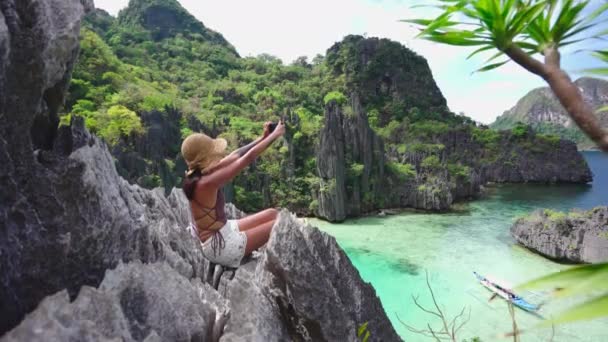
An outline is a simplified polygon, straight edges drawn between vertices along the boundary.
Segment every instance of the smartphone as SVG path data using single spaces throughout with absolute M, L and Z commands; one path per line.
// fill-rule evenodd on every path
M 269 132 L 272 133 L 276 128 L 278 124 L 279 123 L 271 123 L 269 126 Z

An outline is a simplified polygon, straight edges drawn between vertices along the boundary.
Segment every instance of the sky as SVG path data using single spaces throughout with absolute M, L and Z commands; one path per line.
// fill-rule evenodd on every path
M 416 0 L 310 0 L 306 1 L 286 0 L 178 0 L 184 7 L 207 27 L 221 33 L 237 50 L 241 56 L 255 56 L 265 52 L 278 57 L 288 64 L 300 56 L 308 56 L 310 61 L 316 54 L 324 54 L 329 47 L 349 34 L 358 34 L 373 37 L 387 38 L 399 42 L 426 58 L 436 81 L 452 111 L 465 114 L 482 123 L 492 123 L 496 117 L 515 105 L 517 101 L 529 91 L 546 84 L 538 77 L 531 74 L 512 62 L 492 71 L 480 73 L 474 73 L 493 52 L 466 60 L 467 55 L 475 48 L 452 47 L 415 38 L 418 29 L 398 20 L 410 18 L 429 18 L 429 9 L 411 8 Z M 572 53 L 573 49 L 563 51 L 562 66 L 574 78 L 581 77 L 583 69 L 598 65 L 597 61 L 586 52 Z M 128 4 L 128 0 L 95 0 L 95 5 L 115 15 Z M 599 48 L 596 41 L 585 47 Z M 608 21 L 604 21 L 603 28 L 608 28 Z M 602 4 L 605 0 L 591 0 Z

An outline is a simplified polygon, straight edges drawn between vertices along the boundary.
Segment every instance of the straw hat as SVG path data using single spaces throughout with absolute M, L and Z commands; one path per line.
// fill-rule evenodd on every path
M 209 169 L 219 162 L 225 155 L 225 150 L 227 146 L 227 140 L 220 138 L 214 139 L 202 133 L 195 133 L 188 136 L 183 142 L 181 148 L 181 153 L 187 164 L 189 172 L 193 172 L 198 169 L 204 171 Z

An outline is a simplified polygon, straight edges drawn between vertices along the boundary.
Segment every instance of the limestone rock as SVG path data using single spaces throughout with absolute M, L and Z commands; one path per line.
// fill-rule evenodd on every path
M 353 114 L 345 114 L 343 109 L 336 101 L 329 102 L 326 108 L 324 126 L 320 134 L 320 142 L 317 151 L 317 168 L 321 182 L 318 192 L 318 206 L 317 215 L 331 221 L 341 221 L 350 216 L 357 216 L 363 213 L 372 211 L 377 207 L 378 199 L 383 196 L 383 189 L 385 173 L 384 166 L 385 162 L 383 142 L 370 127 L 365 113 L 357 95 L 352 94 L 349 107 L 353 109 Z M 349 167 L 356 165 L 362 169 L 355 176 Z
M 345 219 L 347 214 L 345 206 L 346 204 L 346 192 L 345 185 L 346 169 L 345 171 L 346 163 L 344 154 L 345 144 L 342 127 L 344 118 L 340 108 L 337 103 L 332 102 L 327 105 L 326 111 L 324 127 L 321 133 L 320 138 L 319 150 L 317 154 L 317 166 L 318 172 L 321 182 L 318 197 L 319 206 L 318 211 L 318 216 L 334 221 L 341 221 Z
M 338 246 L 334 238 L 310 226 L 304 225 L 292 214 L 282 211 L 269 242 L 258 260 L 239 269 L 234 277 L 220 292 L 225 291 L 231 307 L 231 318 L 227 325 L 222 341 L 283 341 L 287 340 L 316 341 L 356 341 L 357 327 L 368 321 L 373 341 L 396 341 L 400 340 L 387 317 L 371 285 L 362 281 L 359 274 L 345 254 Z
M 608 207 L 598 207 L 586 212 L 558 213 L 546 210 L 540 210 L 533 213 L 528 217 L 518 219 L 511 229 L 511 233 L 518 242 L 530 249 L 552 259 L 575 263 L 596 263 L 608 261 Z
M 83 286 L 75 300 L 70 302 L 68 294 L 65 290 L 44 299 L 33 313 L 28 315 L 22 323 L 1 339 L 1 341 L 96 341 L 105 340 L 128 341 L 156 340 L 165 341 L 217 341 L 229 316 L 229 309 L 225 300 L 206 284 L 197 279 L 189 280 L 178 273 L 165 263 L 143 264 L 139 261 L 127 264 L 121 264 L 114 270 L 108 271 L 98 290 L 88 286 Z

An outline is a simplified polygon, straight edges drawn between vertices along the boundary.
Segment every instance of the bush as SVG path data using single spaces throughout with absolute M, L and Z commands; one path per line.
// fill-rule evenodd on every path
M 414 178 L 417 174 L 415 169 L 412 164 L 404 164 L 396 162 L 388 162 L 387 166 L 390 172 L 398 177 L 399 180 L 404 181 Z
M 427 157 L 422 161 L 421 166 L 423 168 L 433 170 L 439 169 L 441 166 L 441 162 L 437 156 L 436 155 L 432 155 Z
M 448 170 L 451 176 L 459 179 L 467 181 L 467 182 L 470 181 L 470 167 L 466 166 L 459 163 L 457 164 L 448 164 Z
M 511 132 L 512 136 L 519 139 L 527 136 L 529 130 L 529 126 L 526 125 L 522 123 L 519 123 L 511 129 Z
M 140 119 L 136 113 L 123 106 L 117 105 L 109 108 L 106 115 L 100 117 L 99 128 L 100 126 L 99 135 L 105 139 L 109 144 L 113 145 L 117 143 L 121 137 L 127 137 L 133 134 L 139 134 L 143 133 L 143 127 Z
M 500 140 L 500 132 L 490 129 L 481 129 L 473 126 L 472 131 L 473 140 L 478 142 L 483 145 L 487 147 L 496 147 L 496 145 Z
M 563 212 L 556 211 L 548 209 L 544 209 L 544 213 L 550 220 L 555 222 L 558 223 L 564 223 L 567 218 L 567 214 Z
M 327 93 L 324 98 L 324 103 L 327 105 L 330 101 L 335 100 L 338 105 L 344 105 L 347 101 L 347 100 L 346 96 L 342 93 L 338 91 L 332 91 L 328 93 Z
M 422 138 L 430 138 L 449 131 L 451 127 L 447 123 L 431 120 L 422 121 L 416 122 L 410 126 L 410 132 L 415 136 Z
M 310 202 L 309 209 L 312 213 L 314 213 L 318 210 L 319 206 L 319 204 L 317 200 L 314 200 Z
M 539 134 L 537 137 L 544 143 L 553 146 L 558 146 L 561 139 L 559 136 L 552 134 Z
M 356 178 L 360 177 L 363 173 L 364 167 L 364 165 L 356 163 L 352 163 L 349 168 L 348 173 L 351 178 Z

